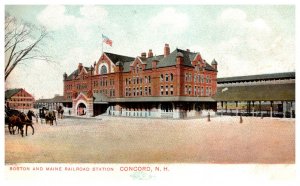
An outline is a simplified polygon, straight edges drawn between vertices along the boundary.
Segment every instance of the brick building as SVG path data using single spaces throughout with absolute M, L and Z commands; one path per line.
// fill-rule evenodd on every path
M 141 117 L 160 117 L 181 118 L 197 116 L 207 113 L 207 110 L 216 110 L 216 103 L 212 98 L 217 89 L 217 63 L 214 59 L 210 65 L 204 60 L 200 54 L 186 50 L 176 49 L 170 53 L 170 48 L 168 44 L 164 45 L 163 55 L 154 56 L 151 48 L 148 53 L 144 52 L 138 57 L 129 57 L 105 52 L 100 56 L 99 60 L 89 67 L 85 67 L 80 63 L 75 71 L 69 75 L 64 74 L 64 100 L 71 100 L 68 105 L 72 107 L 72 115 L 85 115 L 94 116 L 105 113 L 111 115 Z
M 19 89 L 10 89 L 5 91 L 5 102 L 6 106 L 12 109 L 22 110 L 26 110 L 34 108 L 33 107 L 34 101 L 35 101 L 33 96 L 22 88 L 17 88 Z

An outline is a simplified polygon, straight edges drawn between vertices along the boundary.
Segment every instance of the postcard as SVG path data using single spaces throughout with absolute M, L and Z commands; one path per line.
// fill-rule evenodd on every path
M 204 185 L 228 182 L 239 185 L 250 179 L 249 183 L 255 184 L 257 180 L 268 183 L 275 180 L 293 184 L 296 179 L 295 148 L 295 121 L 296 113 L 295 90 L 295 5 L 63 5 L 6 5 L 5 9 L 4 33 L 5 57 L 4 73 L 5 91 L 3 120 L 5 124 L 4 135 L 4 159 L 5 179 L 9 181 L 22 180 L 48 181 L 57 185 L 63 180 L 70 180 L 76 183 L 91 181 L 123 181 L 130 180 L 165 181 L 172 180 L 178 183 L 195 178 L 200 179 Z

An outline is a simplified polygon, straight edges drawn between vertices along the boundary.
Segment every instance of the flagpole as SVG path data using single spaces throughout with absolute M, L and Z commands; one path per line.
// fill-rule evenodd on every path
M 102 45 L 102 56 L 103 54 L 103 33 L 102 36 L 102 43 L 101 41 Z

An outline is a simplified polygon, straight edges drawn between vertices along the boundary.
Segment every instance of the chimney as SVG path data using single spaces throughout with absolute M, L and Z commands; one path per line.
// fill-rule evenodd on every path
M 82 63 L 79 63 L 78 66 L 78 71 L 80 72 L 81 71 L 83 67 Z
M 179 65 L 183 65 L 184 61 L 184 57 L 182 53 L 180 52 L 178 52 L 176 56 L 176 66 Z
M 190 49 L 186 49 L 187 52 L 190 52 Z
M 157 56 L 155 56 L 152 62 L 152 69 L 156 69 L 157 67 L 158 62 L 159 62 L 156 57 Z
M 170 53 L 170 51 L 169 44 L 165 44 L 164 51 L 164 57 L 167 57 Z
M 153 57 L 153 54 L 152 49 L 149 49 L 148 55 L 148 59 L 149 58 Z
M 115 72 L 122 72 L 123 68 L 123 63 L 119 61 L 116 63 L 115 70 Z
M 67 73 L 65 72 L 63 76 L 64 80 L 68 79 L 67 78 Z
M 146 58 L 146 52 L 142 52 L 141 55 L 142 58 Z

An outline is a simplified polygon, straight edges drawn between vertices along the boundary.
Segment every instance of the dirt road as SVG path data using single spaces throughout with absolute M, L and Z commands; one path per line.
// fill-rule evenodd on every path
M 10 135 L 5 128 L 5 162 L 8 163 L 295 163 L 295 120 L 285 119 L 266 118 L 262 119 L 258 118 L 244 117 L 241 125 L 238 117 L 223 117 L 211 118 L 211 122 L 207 122 L 206 118 L 201 119 L 179 120 L 102 117 L 101 120 L 91 119 L 66 118 L 58 121 L 58 126 L 51 126 L 43 124 L 34 124 L 36 134 L 22 138 L 20 135 Z

